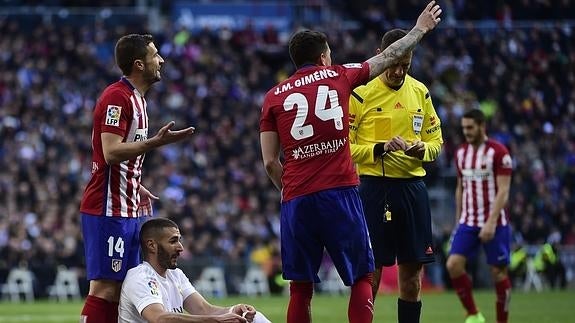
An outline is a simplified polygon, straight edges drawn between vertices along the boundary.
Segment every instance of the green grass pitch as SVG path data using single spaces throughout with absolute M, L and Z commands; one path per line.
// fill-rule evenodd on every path
M 539 293 L 534 292 L 528 293 L 516 292 L 512 294 L 510 312 L 510 322 L 525 323 L 566 323 L 575 322 L 575 291 L 550 291 Z M 23 322 L 46 323 L 50 322 L 67 323 L 77 323 L 82 305 L 81 302 L 60 303 L 47 301 L 40 301 L 32 303 L 9 303 L 3 300 L 0 304 L 0 322 L 13 323 Z M 422 323 L 455 323 L 464 321 L 463 311 L 458 300 L 452 291 L 442 293 L 428 293 L 423 295 L 423 302 Z M 347 296 L 315 295 L 312 302 L 313 323 L 332 323 L 347 322 Z M 210 302 L 219 305 L 229 305 L 242 302 L 252 304 L 261 310 L 273 322 L 285 322 L 285 313 L 287 305 L 287 296 L 280 297 L 260 297 L 254 298 L 236 297 L 224 299 L 211 299 Z M 379 295 L 376 304 L 374 322 L 397 322 L 396 313 L 396 296 L 390 295 Z M 495 322 L 494 311 L 494 293 L 486 290 L 475 293 L 476 302 L 487 319 L 488 323 Z

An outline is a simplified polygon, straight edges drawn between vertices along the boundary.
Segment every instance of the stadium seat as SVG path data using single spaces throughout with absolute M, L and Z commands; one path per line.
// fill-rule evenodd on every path
M 266 276 L 262 269 L 258 267 L 250 267 L 247 271 L 245 276 L 243 280 L 240 284 L 240 293 L 244 295 L 252 296 L 256 296 L 269 295 L 270 293 L 268 281 Z
M 194 287 L 205 297 L 212 297 L 221 298 L 227 296 L 227 292 L 224 271 L 221 267 L 207 267 L 203 269 L 198 280 L 194 283 Z
M 53 285 L 48 287 L 48 294 L 51 299 L 55 299 L 59 301 L 67 301 L 69 297 L 74 300 L 80 299 L 80 291 L 77 274 L 74 270 L 67 269 L 66 267 L 60 267 L 57 272 Z
M 33 279 L 34 281 L 33 273 L 27 269 L 21 268 L 13 268 L 9 273 L 7 277 L 6 283 L 2 285 L 1 290 L 3 298 L 9 298 L 13 302 L 21 302 L 21 296 L 23 295 L 26 301 L 30 302 L 34 300 Z
M 338 273 L 336 268 L 333 266 L 328 269 L 325 276 L 322 280 L 321 286 L 321 290 L 330 294 L 344 294 L 349 292 L 349 288 L 345 286 Z

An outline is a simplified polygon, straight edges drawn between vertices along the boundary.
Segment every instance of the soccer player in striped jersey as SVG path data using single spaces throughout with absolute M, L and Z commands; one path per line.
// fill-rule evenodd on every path
M 422 163 L 434 161 L 440 153 L 443 142 L 440 120 L 435 111 L 429 91 L 425 85 L 408 74 L 413 54 L 410 50 L 378 77 L 366 85 L 354 89 L 350 102 L 350 137 L 352 158 L 356 162 L 361 183 L 359 187 L 374 254 L 375 268 L 372 287 L 375 299 L 379 288 L 382 267 L 398 264 L 398 274 L 399 296 L 397 302 L 398 323 L 415 323 L 420 321 L 422 303 L 420 294 L 422 265 L 435 261 L 432 243 L 431 212 L 427 189 L 424 182 L 425 170 Z M 406 31 L 394 28 L 383 35 L 378 53 L 406 35 Z
M 81 323 L 106 323 L 117 322 L 119 297 L 122 282 L 125 277 L 127 270 L 138 265 L 140 261 L 138 236 L 140 223 L 139 216 L 151 212 L 151 199 L 158 199 L 141 184 L 142 166 L 145 153 L 152 149 L 190 137 L 194 131 L 193 127 L 177 130 L 171 130 L 174 125 L 174 120 L 162 127 L 155 136 L 148 138 L 148 123 L 147 104 L 144 96 L 154 82 L 158 82 L 161 78 L 160 70 L 164 61 L 155 46 L 151 35 L 130 34 L 119 39 L 115 47 L 115 60 L 123 74 L 120 80 L 108 86 L 100 96 L 93 111 L 92 150 L 92 175 L 85 189 L 80 206 L 86 261 L 87 277 L 90 282 L 89 293 L 82 311 Z
M 325 248 L 329 254 L 345 285 L 351 286 L 351 292 L 348 313 L 349 322 L 360 323 L 372 322 L 373 316 L 371 274 L 374 269 L 373 258 L 361 203 L 357 190 L 358 180 L 351 158 L 348 136 L 349 130 L 348 116 L 349 100 L 352 89 L 373 79 L 415 46 L 422 36 L 437 25 L 441 9 L 432 0 L 420 15 L 414 28 L 403 38 L 381 53 L 360 64 L 331 65 L 331 51 L 324 33 L 306 30 L 295 33 L 289 41 L 290 56 L 297 70 L 291 77 L 272 88 L 265 96 L 261 112 L 260 133 L 262 156 L 267 174 L 282 194 L 281 213 L 281 249 L 283 276 L 290 281 L 290 298 L 287 313 L 287 323 L 307 323 L 311 321 L 311 301 L 313 293 L 313 284 L 319 282 L 318 272 Z M 280 162 L 280 153 L 283 148 L 284 162 Z
M 485 322 L 483 315 L 478 311 L 472 295 L 472 282 L 465 270 L 467 259 L 476 255 L 479 247 L 483 247 L 495 283 L 496 295 L 496 319 L 498 323 L 508 322 L 508 309 L 511 287 L 507 269 L 510 261 L 510 229 L 505 205 L 508 199 L 512 169 L 512 158 L 504 145 L 486 136 L 486 116 L 479 110 L 475 109 L 464 113 L 461 123 L 466 143 L 462 144 L 456 152 L 455 161 L 457 170 L 456 203 L 456 218 L 458 225 L 454 235 L 447 263 L 447 268 L 454 288 L 467 313 L 466 323 L 476 323 Z

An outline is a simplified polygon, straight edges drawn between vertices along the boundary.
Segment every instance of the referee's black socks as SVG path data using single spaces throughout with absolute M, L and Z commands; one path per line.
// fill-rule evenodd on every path
M 398 298 L 398 323 L 420 323 L 420 315 L 421 311 L 422 303 L 421 301 L 413 302 L 406 301 Z

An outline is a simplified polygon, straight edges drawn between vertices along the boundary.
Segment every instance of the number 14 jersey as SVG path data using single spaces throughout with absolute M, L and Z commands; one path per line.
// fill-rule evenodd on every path
M 332 188 L 358 185 L 359 181 L 351 157 L 348 138 L 349 130 L 348 116 L 349 112 L 349 97 L 354 88 L 367 82 L 369 77 L 369 66 L 366 62 L 362 64 L 351 64 L 328 66 L 306 66 L 300 69 L 290 77 L 273 88 L 266 94 L 262 108 L 260 122 L 260 132 L 277 131 L 283 155 L 282 198 L 284 202 L 296 197 Z

